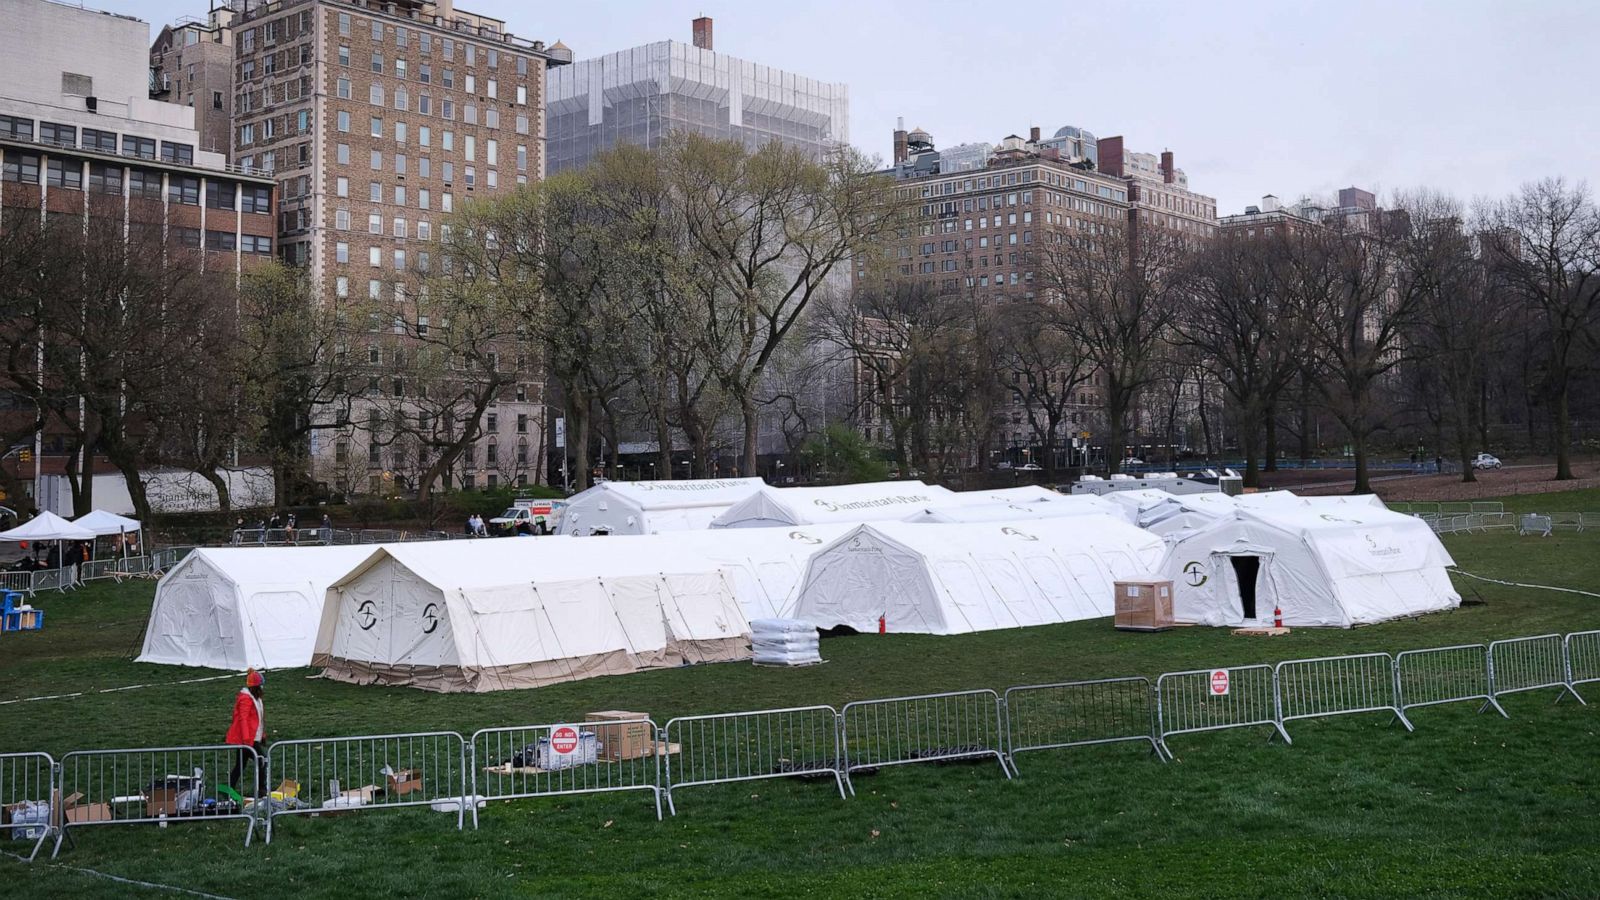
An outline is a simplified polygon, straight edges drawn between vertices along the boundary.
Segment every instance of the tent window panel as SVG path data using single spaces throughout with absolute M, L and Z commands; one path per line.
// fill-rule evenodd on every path
M 1072 577 L 1096 609 L 1103 615 L 1110 615 L 1113 610 L 1113 586 L 1100 567 L 1089 557 L 1079 554 L 1075 554 L 1067 557 L 1066 562 Z
M 1032 556 L 1024 559 L 1024 566 L 1030 575 L 1059 620 L 1067 621 L 1067 614 L 1076 604 L 1081 595 L 1074 591 L 1056 560 L 1042 556 Z
M 1004 606 L 1017 619 L 1016 624 L 1022 626 L 1040 624 L 1048 620 L 1041 618 L 1032 601 L 1034 592 L 1011 560 L 996 556 L 977 557 L 978 565 Z

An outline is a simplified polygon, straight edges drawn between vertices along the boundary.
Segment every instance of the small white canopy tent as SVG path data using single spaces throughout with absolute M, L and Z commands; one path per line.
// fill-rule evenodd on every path
M 926 524 L 1037 520 L 1097 514 L 1123 518 L 1123 509 L 1094 495 L 1059 496 L 1052 500 L 1039 502 L 974 504 L 954 506 L 929 506 L 908 516 L 902 521 Z
M 902 518 L 920 508 L 932 505 L 954 505 L 956 494 L 948 489 L 913 480 L 856 484 L 824 487 L 763 488 L 725 511 L 710 524 L 715 528 L 782 527 L 819 524 L 848 523 Z
M 226 669 L 304 667 L 310 663 L 328 586 L 372 553 L 371 546 L 338 546 L 330 547 L 240 548 L 196 548 L 159 580 L 138 662 Z
M 864 632 L 876 630 L 881 615 L 889 632 L 951 634 L 1062 622 L 1112 615 L 1115 580 L 1150 577 L 1163 558 L 1161 540 L 1109 515 L 1086 516 L 1009 523 L 937 524 L 878 522 L 860 525 L 811 557 L 793 616 L 821 628 L 845 626 Z
M 99 536 L 140 532 L 142 524 L 137 520 L 101 510 L 95 510 L 73 521 L 78 526 L 89 530 Z
M 26 523 L 0 533 L 0 541 L 47 541 L 92 540 L 97 533 L 81 525 L 69 521 L 45 509 Z
M 655 667 L 743 659 L 750 657 L 749 626 L 721 570 L 688 567 L 643 543 L 619 554 L 615 542 L 555 538 L 532 541 L 421 543 L 383 546 L 329 587 L 313 660 L 333 680 L 411 686 L 445 692 L 474 692 L 522 688 Z
M 564 535 L 645 534 L 706 528 L 713 519 L 737 502 L 766 487 L 761 478 L 729 478 L 722 479 L 604 482 L 579 493 L 569 500 L 559 523 L 558 533 Z
M 1174 581 L 1174 616 L 1177 621 L 1211 625 L 1233 625 L 1272 620 L 1274 608 L 1282 609 L 1284 625 L 1346 627 L 1452 608 L 1461 603 L 1445 569 L 1455 563 L 1428 525 L 1416 519 L 1364 504 L 1274 504 L 1269 507 L 1240 509 L 1199 529 L 1176 536 L 1162 565 L 1163 577 Z

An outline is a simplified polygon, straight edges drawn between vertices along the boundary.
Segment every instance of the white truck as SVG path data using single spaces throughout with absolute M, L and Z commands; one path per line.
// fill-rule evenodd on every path
M 497 534 L 529 534 L 542 535 L 554 533 L 566 504 L 565 500 L 517 498 L 512 507 L 507 509 L 499 516 L 490 519 L 488 524 L 491 532 Z

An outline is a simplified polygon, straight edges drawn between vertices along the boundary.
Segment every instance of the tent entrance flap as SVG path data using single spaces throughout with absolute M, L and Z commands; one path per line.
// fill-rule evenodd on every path
M 1253 620 L 1257 618 L 1257 587 L 1261 570 L 1261 558 L 1257 556 L 1234 555 L 1229 558 L 1235 578 L 1237 599 L 1244 619 Z

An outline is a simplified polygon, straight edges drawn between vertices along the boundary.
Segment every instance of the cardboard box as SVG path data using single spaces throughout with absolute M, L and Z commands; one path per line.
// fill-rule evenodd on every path
M 1172 610 L 1173 590 L 1171 581 L 1117 581 L 1115 585 L 1115 606 L 1114 625 L 1118 630 L 1159 631 L 1174 627 Z
M 76 791 L 59 804 L 53 802 L 52 807 L 56 826 L 60 827 L 64 818 L 65 822 L 86 822 L 111 821 L 113 817 L 109 803 L 82 803 L 83 794 Z M 52 792 L 53 800 L 59 798 L 59 792 Z
M 271 794 L 271 799 L 280 801 L 298 797 L 300 789 L 300 784 L 294 780 L 284 779 L 280 784 Z
M 400 769 L 385 776 L 387 780 L 387 793 L 392 796 L 402 796 L 423 789 L 421 769 Z
M 146 799 L 146 816 L 153 818 L 163 815 L 174 816 L 180 813 L 180 803 L 185 794 L 200 790 L 203 785 L 199 778 L 188 776 L 170 776 L 151 783 L 144 791 Z
M 625 721 L 648 719 L 648 713 L 613 710 L 590 712 L 587 717 L 586 725 L 592 725 L 600 745 L 600 758 L 612 761 L 626 760 L 649 756 L 653 751 L 654 734 L 646 721 Z M 604 724 L 611 721 L 617 724 Z

